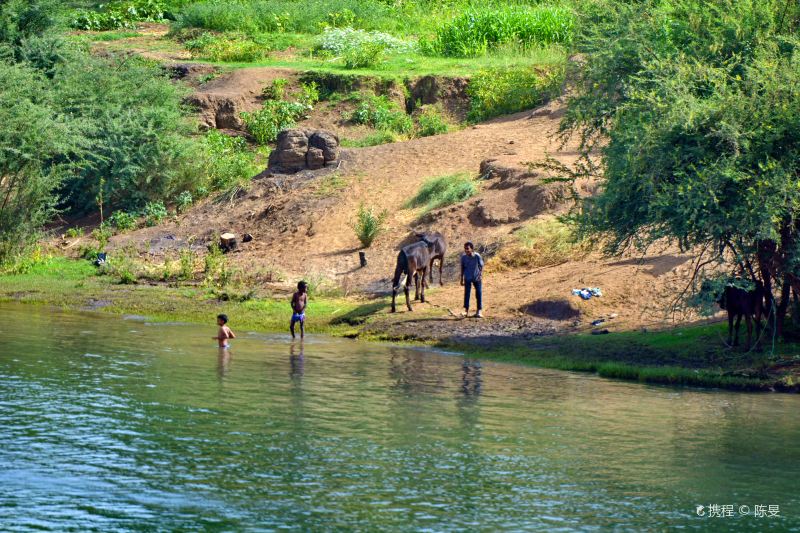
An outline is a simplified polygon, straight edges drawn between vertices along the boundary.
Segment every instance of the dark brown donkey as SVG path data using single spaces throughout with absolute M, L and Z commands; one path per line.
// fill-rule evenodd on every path
M 430 263 L 431 255 L 431 245 L 423 241 L 419 241 L 402 248 L 398 255 L 392 288 L 392 299 L 391 312 L 396 312 L 396 297 L 400 287 L 400 280 L 403 274 L 406 274 L 405 286 L 404 289 L 407 307 L 409 311 L 413 311 L 409 297 L 410 285 L 415 278 L 416 273 L 420 274 L 419 278 L 424 279 Z M 424 295 L 425 284 L 417 282 L 416 284 L 418 291 L 421 284 L 421 301 L 425 302 Z
M 423 242 L 427 243 L 431 251 L 431 257 L 429 266 L 430 278 L 430 282 L 433 283 L 434 279 L 433 269 L 435 260 L 439 259 L 439 280 L 440 286 L 443 286 L 442 275 L 443 262 L 447 249 L 447 243 L 445 238 L 439 231 L 434 231 L 415 234 Z
M 754 288 L 747 290 L 731 285 L 727 285 L 718 301 L 721 308 L 727 311 L 729 327 L 728 346 L 734 346 L 739 344 L 739 333 L 742 316 L 745 318 L 747 330 L 747 340 L 746 349 L 749 350 L 751 346 L 753 327 L 752 322 L 755 322 L 756 343 L 758 342 L 761 331 L 761 318 L 765 313 L 764 299 L 765 293 L 763 285 L 760 281 L 756 281 Z

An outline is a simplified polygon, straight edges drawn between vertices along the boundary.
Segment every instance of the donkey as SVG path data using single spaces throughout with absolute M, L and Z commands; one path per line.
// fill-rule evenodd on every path
M 429 266 L 430 278 L 430 282 L 434 283 L 434 276 L 433 269 L 435 260 L 439 259 L 439 280 L 440 286 L 443 286 L 442 275 L 443 262 L 447 249 L 447 243 L 445 237 L 438 231 L 431 232 L 417 233 L 416 236 L 422 241 L 427 243 L 431 249 L 431 257 Z
M 738 345 L 741 319 L 745 317 L 747 332 L 747 343 L 746 347 L 749 351 L 751 346 L 753 325 L 751 321 L 755 321 L 756 339 L 757 343 L 761 329 L 761 319 L 765 314 L 764 300 L 765 292 L 762 282 L 756 281 L 754 289 L 747 290 L 728 284 L 719 298 L 718 303 L 722 309 L 727 311 L 729 328 L 728 346 Z M 735 336 L 734 333 L 734 319 L 735 323 Z
M 423 241 L 419 241 L 402 248 L 398 255 L 392 288 L 392 299 L 391 312 L 396 312 L 396 297 L 400 287 L 400 280 L 402 275 L 406 273 L 406 279 L 404 288 L 406 303 L 409 311 L 413 311 L 409 297 L 410 285 L 415 278 L 415 274 L 419 273 L 420 275 L 417 279 L 424 280 L 431 260 L 431 245 Z M 425 286 L 424 281 L 421 283 L 417 280 L 416 285 L 418 292 L 421 284 L 421 302 L 425 302 L 424 292 Z

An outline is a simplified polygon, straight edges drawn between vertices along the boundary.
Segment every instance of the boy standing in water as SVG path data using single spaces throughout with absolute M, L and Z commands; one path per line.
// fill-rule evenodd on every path
M 220 314 L 217 318 L 217 324 L 219 328 L 217 336 L 212 338 L 218 341 L 220 348 L 227 348 L 230 346 L 228 340 L 236 338 L 236 337 L 232 330 L 227 326 L 228 318 L 226 314 Z
M 307 303 L 307 283 L 304 281 L 300 281 L 297 286 L 297 291 L 293 294 L 291 302 L 292 310 L 293 312 L 290 324 L 290 329 L 293 340 L 295 337 L 295 325 L 298 321 L 300 324 L 300 335 L 302 340 L 304 337 L 304 331 L 305 311 Z

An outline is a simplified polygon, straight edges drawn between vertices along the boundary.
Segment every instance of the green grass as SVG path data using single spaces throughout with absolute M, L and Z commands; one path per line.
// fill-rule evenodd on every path
M 464 201 L 478 193 L 477 181 L 470 173 L 460 173 L 451 175 L 442 176 L 431 179 L 424 183 L 416 195 L 407 202 L 407 207 L 414 208 L 422 208 L 424 212 L 443 207 Z
M 636 331 L 619 332 L 598 336 L 582 334 L 547 337 L 523 343 L 511 343 L 486 349 L 467 345 L 442 344 L 441 347 L 463 350 L 473 356 L 556 369 L 596 373 L 601 377 L 665 385 L 722 388 L 736 390 L 767 390 L 773 387 L 780 389 L 792 381 L 773 376 L 763 375 L 760 369 L 781 357 L 795 357 L 800 347 L 795 343 L 778 344 L 773 355 L 768 346 L 762 351 L 743 352 L 726 350 L 722 341 L 726 332 L 726 324 L 712 324 L 645 333 Z
M 290 309 L 288 297 L 273 297 L 267 291 L 245 302 L 220 301 L 212 291 L 193 284 L 178 286 L 142 284 L 136 285 L 123 285 L 110 276 L 98 276 L 98 269 L 88 261 L 54 257 L 45 259 L 32 266 L 24 274 L 0 275 L 0 300 L 51 305 L 68 309 L 92 309 L 98 301 L 97 311 L 118 314 L 133 314 L 145 316 L 157 321 L 181 321 L 193 323 L 208 323 L 220 312 L 225 312 L 236 319 L 237 324 L 246 329 L 269 331 L 282 331 L 287 328 Z M 363 301 L 355 298 L 323 297 L 311 294 L 309 306 L 309 332 L 343 335 L 353 330 L 350 322 L 359 320 L 372 309 Z
M 343 138 L 341 141 L 341 146 L 346 147 L 367 147 L 396 142 L 398 139 L 398 135 L 390 131 L 384 131 L 382 130 L 365 136 L 359 139 L 353 139 Z
M 472 57 L 482 55 L 502 44 L 514 43 L 526 47 L 547 45 L 556 43 L 567 44 L 571 42 L 575 23 L 573 12 L 567 7 L 555 5 L 520 6 L 507 5 L 487 8 L 471 9 L 437 27 L 435 38 L 428 42 L 423 42 L 423 46 L 431 54 L 455 57 Z

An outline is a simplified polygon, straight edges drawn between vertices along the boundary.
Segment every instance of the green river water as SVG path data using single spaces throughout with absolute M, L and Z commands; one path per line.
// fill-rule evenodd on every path
M 460 355 L 314 336 L 293 345 L 286 336 L 240 332 L 230 353 L 220 353 L 211 339 L 216 326 L 164 324 L 85 313 L 68 313 L 32 306 L 5 304 L 0 305 L 0 530 L 149 531 L 267 531 L 272 530 L 449 531 L 734 530 L 800 530 L 800 399 L 797 395 L 749 394 L 664 388 L 601 379 L 594 376 L 465 359 Z

